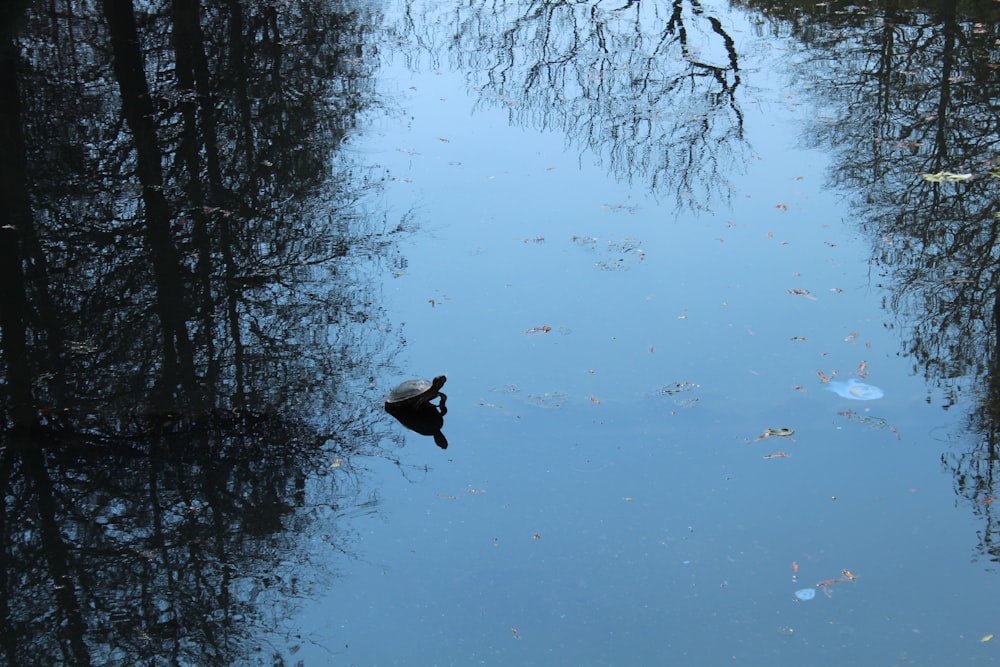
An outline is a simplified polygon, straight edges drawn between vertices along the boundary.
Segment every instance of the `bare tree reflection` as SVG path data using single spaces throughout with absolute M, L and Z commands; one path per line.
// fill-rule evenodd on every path
M 970 431 L 974 441 L 967 451 L 946 452 L 942 462 L 955 474 L 956 490 L 984 520 L 980 548 L 993 561 L 1000 561 L 1000 542 L 991 499 L 999 497 L 1000 376 L 996 372 L 1000 357 L 1000 221 L 997 216 L 997 142 L 995 103 L 999 86 L 997 10 L 941 2 L 926 10 L 905 10 L 894 2 L 867 6 L 827 5 L 808 15 L 798 14 L 792 32 L 803 42 L 802 83 L 829 105 L 829 118 L 816 129 L 815 140 L 841 155 L 833 174 L 835 182 L 862 194 L 856 200 L 860 223 L 875 242 L 874 259 L 892 296 L 887 306 L 896 313 L 905 353 L 914 360 L 915 369 L 947 393 L 946 409 L 958 402 L 960 393 L 970 393 L 978 407 L 971 416 Z
M 350 551 L 351 537 L 342 517 L 375 510 L 377 502 L 351 458 L 399 441 L 386 424 L 371 382 L 372 369 L 387 364 L 400 340 L 382 324 L 374 274 L 397 263 L 391 227 L 363 203 L 380 182 L 338 150 L 359 115 L 372 101 L 372 63 L 364 54 L 374 16 L 350 4 L 294 5 L 103 0 L 96 6 L 61 0 L 28 7 L 23 16 L 5 23 L 0 55 L 0 183 L 6 204 L 2 209 L 3 443 L 0 452 L 0 654 L 8 664 L 242 664 L 253 650 L 248 638 L 273 640 L 274 664 L 302 638 L 281 636 L 278 623 L 309 590 L 333 575 L 312 556 Z
M 644 185 L 659 197 L 672 192 L 682 210 L 709 207 L 714 200 L 730 200 L 729 175 L 744 168 L 748 151 L 743 132 L 743 115 L 736 96 L 741 82 L 739 54 L 726 26 L 700 3 L 680 0 L 671 3 L 537 2 L 494 0 L 449 8 L 431 3 L 433 15 L 416 18 L 409 14 L 396 39 L 403 41 L 416 34 L 417 43 L 408 58 L 429 57 L 433 67 L 440 53 L 447 53 L 455 68 L 468 70 L 470 86 L 480 91 L 482 105 L 507 108 L 511 123 L 565 134 L 570 145 L 597 155 L 620 180 Z M 438 43 L 442 24 L 452 26 L 449 43 Z

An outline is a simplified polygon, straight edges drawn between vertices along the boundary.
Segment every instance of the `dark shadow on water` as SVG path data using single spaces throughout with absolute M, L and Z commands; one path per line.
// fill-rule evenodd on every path
M 0 157 L 3 361 L 0 477 L 0 653 L 8 664 L 245 664 L 253 654 L 275 665 L 308 639 L 279 632 L 300 601 L 334 576 L 334 556 L 351 553 L 353 536 L 346 519 L 378 510 L 378 499 L 355 460 L 366 454 L 392 459 L 403 439 L 391 431 L 373 393 L 371 375 L 388 366 L 402 343 L 398 333 L 372 324 L 381 320 L 378 272 L 399 268 L 394 225 L 361 203 L 379 191 L 382 175 L 368 172 L 340 149 L 360 114 L 376 102 L 371 83 L 375 63 L 364 56 L 375 16 L 348 6 L 171 3 L 169 11 L 150 13 L 127 2 L 103 1 L 94 6 L 31 7 L 3 33 L 0 54 Z

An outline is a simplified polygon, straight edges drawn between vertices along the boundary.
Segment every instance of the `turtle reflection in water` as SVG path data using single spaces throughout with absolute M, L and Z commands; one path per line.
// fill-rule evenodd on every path
M 435 443 L 442 449 L 448 448 L 448 443 L 441 430 L 443 426 L 443 418 L 447 411 L 445 404 L 448 397 L 440 391 L 446 381 L 446 376 L 438 376 L 431 381 L 420 379 L 407 380 L 395 388 L 385 400 L 385 410 L 404 426 L 409 429 L 423 435 L 433 436 Z M 439 405 L 434 405 L 431 401 L 440 396 Z

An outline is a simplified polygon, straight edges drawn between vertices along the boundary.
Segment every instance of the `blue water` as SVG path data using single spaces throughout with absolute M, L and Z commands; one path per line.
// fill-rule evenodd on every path
M 306 637 L 297 656 L 309 664 L 436 665 L 790 665 L 993 664 L 992 646 L 977 640 L 995 629 L 996 577 L 971 559 L 978 526 L 968 509 L 956 506 L 950 477 L 939 461 L 962 424 L 905 359 L 869 270 L 870 243 L 852 224 L 841 193 L 827 187 L 825 155 L 802 148 L 799 135 L 814 118 L 805 100 L 789 92 L 773 50 L 746 48 L 745 138 L 754 155 L 744 169 L 725 174 L 733 203 L 686 211 L 670 198 L 609 172 L 608 164 L 555 131 L 537 130 L 469 82 L 476 77 L 450 62 L 386 57 L 381 76 L 398 106 L 373 121 L 351 148 L 386 170 L 389 218 L 411 216 L 414 230 L 403 245 L 407 268 L 383 282 L 389 326 L 402 328 L 408 345 L 396 362 L 406 377 L 448 374 L 447 452 L 410 433 L 399 465 L 373 458 L 368 469 L 381 498 L 377 517 L 354 519 L 356 555 L 333 560 L 340 576 L 290 624 Z M 851 412 L 825 394 L 822 378 L 861 369 L 877 372 L 885 399 Z M 846 569 L 857 579 L 829 584 L 808 604 L 796 604 L 792 591 L 842 577 Z M 737 13 L 728 18 L 742 40 L 752 40 L 753 29 Z M 791 428 L 793 436 L 759 438 L 769 428 Z M 402 378 L 387 373 L 386 390 Z

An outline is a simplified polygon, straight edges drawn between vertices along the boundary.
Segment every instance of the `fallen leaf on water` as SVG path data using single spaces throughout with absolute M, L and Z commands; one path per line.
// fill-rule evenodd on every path
M 857 576 L 849 570 L 843 568 L 842 572 L 843 576 L 848 580 L 853 581 L 857 578 Z
M 780 210 L 786 210 L 788 209 L 787 205 L 782 204 L 778 204 L 774 207 Z
M 985 643 L 990 641 L 994 638 L 994 634 L 991 633 L 984 636 L 979 640 L 981 643 Z
M 807 340 L 805 337 L 799 336 L 794 336 L 790 338 L 790 340 L 795 341 L 799 341 L 803 342 Z
M 537 540 L 540 539 L 541 539 L 541 535 L 538 533 L 534 533 L 532 537 Z
M 780 458 L 789 457 L 789 454 L 782 452 L 777 452 L 769 454 L 763 456 L 764 460 L 775 458 Z
M 835 377 L 836 377 L 839 371 L 834 369 L 829 376 L 825 375 L 821 370 L 817 370 L 817 375 L 819 376 L 821 383 L 826 383 L 830 381 Z
M 515 639 L 520 640 L 521 640 L 521 638 L 516 627 L 512 626 L 511 629 L 513 635 Z
M 979 504 L 983 504 L 984 505 L 993 503 L 995 501 L 995 497 L 987 497 L 978 501 Z
M 830 579 L 820 582 L 815 585 L 818 587 L 824 587 L 832 585 L 838 583 L 843 583 L 849 580 L 842 578 L 838 578 L 836 579 Z
M 924 174 L 923 177 L 925 181 L 937 183 L 944 182 L 964 182 L 972 179 L 972 173 L 963 174 L 959 174 L 946 171 L 942 171 L 932 174 Z
M 844 339 L 845 342 L 851 342 L 859 336 L 858 332 L 854 331 L 847 335 Z
M 805 296 L 807 298 L 811 300 L 816 300 L 816 297 L 811 294 L 809 290 L 803 289 L 789 289 L 788 292 L 789 294 Z
M 596 404 L 600 404 L 600 399 L 594 396 L 591 396 L 590 399 L 592 403 Z
M 863 360 L 859 365 L 857 373 L 858 377 L 865 378 L 868 374 L 866 371 L 867 366 L 865 360 Z
M 764 433 L 755 440 L 755 442 L 772 437 L 789 437 L 794 434 L 794 430 L 789 428 L 769 428 L 764 431 Z
M 544 325 L 542 326 L 537 326 L 529 329 L 524 332 L 530 334 L 537 333 L 547 333 L 553 330 L 551 326 Z

